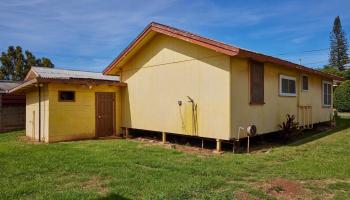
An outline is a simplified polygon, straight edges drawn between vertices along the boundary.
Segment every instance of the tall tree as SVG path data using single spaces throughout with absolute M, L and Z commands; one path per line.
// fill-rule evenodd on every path
M 50 59 L 44 57 L 39 59 L 35 59 L 37 58 L 29 51 L 27 49 L 23 55 L 23 53 L 22 48 L 19 46 L 15 47 L 11 46 L 9 46 L 7 52 L 2 52 L 0 58 L 1 65 L 0 68 L 0 79 L 11 80 L 23 80 L 25 76 L 29 70 L 32 66 L 46 67 L 53 68 L 54 66 Z
M 340 18 L 341 17 L 337 16 L 334 21 L 332 33 L 331 31 L 330 36 L 330 50 L 329 61 L 329 65 L 336 68 L 341 71 L 345 70 L 345 65 L 349 62 L 349 58 L 347 53 L 348 49 L 348 45 L 344 30 L 342 28 Z

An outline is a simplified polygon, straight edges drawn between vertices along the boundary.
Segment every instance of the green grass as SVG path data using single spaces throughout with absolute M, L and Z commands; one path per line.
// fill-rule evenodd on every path
M 252 198 L 275 199 L 264 187 L 269 181 L 277 178 L 291 180 L 301 184 L 306 191 L 303 197 L 346 199 L 350 199 L 350 119 L 338 119 L 338 127 L 334 130 L 311 135 L 289 145 L 274 148 L 268 153 L 250 154 L 236 154 L 226 153 L 222 155 L 205 156 L 185 153 L 172 149 L 167 149 L 160 146 L 149 146 L 136 141 L 120 140 L 94 140 L 48 144 L 32 144 L 18 139 L 24 132 L 16 132 L 0 134 L 0 199 L 182 199 L 232 199 L 241 192 Z M 272 186 L 278 188 L 281 186 Z

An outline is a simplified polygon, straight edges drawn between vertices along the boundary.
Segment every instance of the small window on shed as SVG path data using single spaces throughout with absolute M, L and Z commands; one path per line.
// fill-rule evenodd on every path
M 308 91 L 308 76 L 306 75 L 302 75 L 302 87 L 303 91 Z
M 64 102 L 68 102 L 75 101 L 75 92 L 73 91 L 59 91 L 58 94 L 59 92 L 58 96 L 58 100 Z

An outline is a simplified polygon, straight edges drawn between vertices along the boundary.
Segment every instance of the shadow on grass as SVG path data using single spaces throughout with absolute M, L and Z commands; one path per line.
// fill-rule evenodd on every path
M 338 118 L 337 121 L 337 126 L 336 128 L 320 132 L 317 130 L 313 130 L 305 131 L 301 138 L 293 142 L 287 145 L 291 146 L 297 146 L 305 144 L 322 138 L 333 134 L 337 132 L 341 131 L 350 127 L 350 118 Z
M 276 132 L 260 135 L 250 138 L 250 152 L 253 153 L 264 152 L 268 151 L 272 148 L 277 148 L 283 146 L 297 146 L 305 144 L 322 138 L 328 136 L 345 129 L 350 128 L 350 118 L 346 117 L 342 117 L 337 119 L 337 127 L 332 129 L 328 126 L 324 124 L 319 125 L 315 125 L 316 128 L 309 130 L 304 130 L 301 135 L 296 136 L 286 143 L 284 143 L 283 138 L 280 132 Z M 167 142 L 171 144 L 188 146 L 193 147 L 199 148 L 203 147 L 204 149 L 211 150 L 215 150 L 216 146 L 216 141 L 212 139 L 208 139 L 167 133 Z M 131 129 L 129 133 L 129 138 L 140 138 L 152 140 L 160 142 L 162 141 L 161 134 L 160 132 L 152 131 L 141 130 Z M 233 152 L 233 148 L 235 148 L 234 153 L 247 153 L 247 138 L 243 138 L 233 146 L 233 141 L 225 142 L 222 143 L 222 150 L 225 152 Z M 112 199 L 117 197 L 112 196 L 110 197 L 106 197 L 106 199 Z
M 125 198 L 125 197 L 118 195 L 120 194 L 113 193 L 112 193 L 108 194 L 108 195 L 104 197 L 98 198 L 98 200 L 130 200 L 129 198 Z
M 324 124 L 322 125 L 316 125 L 314 129 L 308 130 L 303 131 L 301 135 L 296 136 L 286 143 L 284 143 L 281 134 L 277 132 L 261 135 L 251 138 L 251 149 L 250 147 L 252 153 L 257 152 L 263 152 L 267 151 L 271 148 L 277 148 L 283 146 L 297 146 L 309 143 L 322 138 L 333 134 L 348 128 L 350 128 L 350 118 L 342 118 L 337 118 L 337 127 L 332 129 L 328 126 Z M 240 153 L 245 153 L 247 144 L 247 138 L 245 138 L 240 141 L 240 147 L 237 152 Z

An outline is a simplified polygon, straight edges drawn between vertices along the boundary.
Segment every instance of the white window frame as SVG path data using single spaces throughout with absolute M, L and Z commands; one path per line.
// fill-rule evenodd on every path
M 301 90 L 304 92 L 308 92 L 309 90 L 309 84 L 310 80 L 309 82 L 309 76 L 305 74 L 302 74 L 301 77 Z M 307 77 L 308 83 L 308 88 L 306 91 L 303 87 L 303 77 Z
M 332 105 L 332 92 L 333 88 L 332 88 L 333 86 L 331 82 L 327 81 L 322 81 L 322 106 L 325 107 L 331 107 Z M 331 87 L 331 91 L 329 91 L 331 96 L 330 103 L 331 104 L 325 104 L 324 101 L 325 103 L 324 94 L 324 90 L 325 84 L 329 84 Z
M 284 75 L 280 75 L 279 80 L 279 92 L 280 96 L 288 96 L 295 97 L 297 94 L 297 88 L 296 77 L 293 77 Z M 282 92 L 282 79 L 293 80 L 295 83 L 295 93 L 286 93 Z

